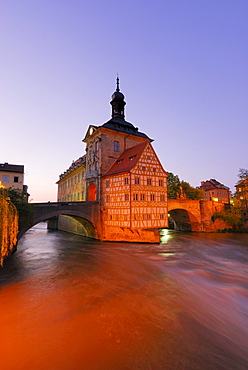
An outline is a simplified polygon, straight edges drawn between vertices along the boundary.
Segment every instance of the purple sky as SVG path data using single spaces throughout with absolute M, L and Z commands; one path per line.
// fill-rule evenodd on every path
M 25 180 L 33 201 L 56 201 L 57 187 L 55 183 L 63 171 L 68 168 L 72 161 L 84 154 L 85 145 L 82 141 L 89 124 L 100 125 L 107 121 L 111 114 L 110 98 L 115 89 L 116 72 L 120 77 L 120 87 L 126 99 L 126 119 L 154 139 L 153 145 L 165 169 L 178 175 L 193 186 L 198 186 L 202 180 L 214 178 L 233 189 L 239 169 L 248 167 L 248 0 L 228 0 L 73 0 L 0 0 L 0 73 L 1 77 L 0 90 L 1 97 L 0 112 L 1 131 L 0 162 L 25 165 Z

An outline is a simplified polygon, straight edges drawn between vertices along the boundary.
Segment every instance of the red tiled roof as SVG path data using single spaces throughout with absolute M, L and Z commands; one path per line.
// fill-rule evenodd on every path
M 109 169 L 105 175 L 103 176 L 111 175 L 122 172 L 127 172 L 131 170 L 137 163 L 141 155 L 145 148 L 149 143 L 145 142 L 125 150 Z
M 215 189 L 222 189 L 229 190 L 229 188 L 223 184 L 214 179 L 212 179 L 205 181 L 201 182 L 201 184 L 200 188 L 205 190 L 206 191 L 212 190 Z

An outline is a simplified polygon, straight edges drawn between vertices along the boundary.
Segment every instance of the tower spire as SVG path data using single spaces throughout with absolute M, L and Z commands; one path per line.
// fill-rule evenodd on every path
M 117 77 L 116 82 L 117 86 L 116 91 L 119 92 L 120 91 L 119 84 L 119 77 L 117 72 Z
M 119 81 L 119 77 L 117 73 L 116 84 L 116 90 L 113 94 L 112 96 L 112 100 L 110 103 L 112 106 L 112 118 L 119 118 L 124 119 L 125 117 L 124 112 L 124 108 L 126 104 L 124 100 L 124 96 L 120 91 Z

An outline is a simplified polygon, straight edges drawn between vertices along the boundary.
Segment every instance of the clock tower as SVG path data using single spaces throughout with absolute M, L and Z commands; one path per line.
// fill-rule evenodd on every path
M 86 187 L 86 200 L 94 201 L 100 201 L 102 197 L 101 177 L 104 176 L 110 167 L 123 151 L 142 142 L 151 142 L 152 140 L 144 133 L 140 132 L 138 128 L 131 123 L 126 121 L 124 109 L 126 104 L 123 93 L 120 92 L 119 77 L 117 77 L 116 84 L 116 90 L 112 95 L 112 99 L 110 103 L 112 107 L 112 118 L 100 126 L 90 125 L 83 140 L 86 144 L 86 171 L 85 175 Z

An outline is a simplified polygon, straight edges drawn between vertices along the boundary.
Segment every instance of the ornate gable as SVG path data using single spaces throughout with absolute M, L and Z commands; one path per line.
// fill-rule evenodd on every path
M 98 126 L 90 125 L 88 128 L 88 129 L 84 138 L 84 139 L 81 141 L 86 142 L 88 138 L 94 134 L 94 133 L 98 128 Z
M 137 164 L 133 168 L 131 172 L 148 173 L 146 174 L 155 175 L 159 175 L 157 174 L 168 176 L 161 163 L 154 149 L 150 143 L 147 143 L 141 155 Z

